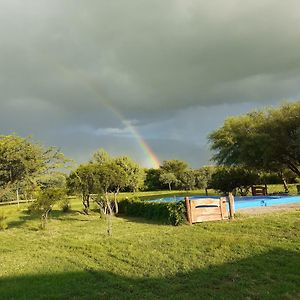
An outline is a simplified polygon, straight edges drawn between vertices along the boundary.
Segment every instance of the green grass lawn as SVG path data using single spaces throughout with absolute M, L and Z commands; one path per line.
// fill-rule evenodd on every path
M 106 233 L 106 221 L 94 212 L 87 216 L 75 211 L 65 214 L 55 210 L 46 230 L 39 230 L 39 220 L 26 213 L 26 205 L 22 205 L 18 212 L 16 206 L 5 206 L 0 209 L 8 218 L 8 229 L 0 232 L 0 299 L 182 299 L 300 299 L 300 211 L 253 217 L 241 216 L 232 222 L 213 222 L 191 226 L 185 225 L 176 227 L 150 222 L 146 220 L 121 217 L 113 217 L 113 234 L 110 238 Z M 73 208 L 80 208 L 80 202 L 72 203 Z

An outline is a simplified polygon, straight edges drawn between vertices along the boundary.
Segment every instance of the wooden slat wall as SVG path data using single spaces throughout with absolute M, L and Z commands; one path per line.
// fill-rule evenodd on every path
M 226 207 L 226 198 L 215 199 L 211 198 L 206 198 L 202 199 L 194 199 L 190 201 L 191 211 L 191 222 L 194 223 L 208 221 L 219 220 L 228 219 L 228 213 Z

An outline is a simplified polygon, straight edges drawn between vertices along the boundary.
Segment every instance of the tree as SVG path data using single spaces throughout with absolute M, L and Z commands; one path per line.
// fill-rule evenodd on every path
M 300 177 L 300 172 L 299 168 L 300 162 L 300 101 L 294 103 L 284 104 L 280 107 L 251 112 L 245 115 L 229 118 L 225 121 L 223 126 L 210 134 L 209 138 L 212 150 L 215 151 L 213 158 L 218 164 L 231 165 L 239 165 L 260 170 L 280 173 L 286 168 L 288 168 Z
M 127 156 L 121 156 L 123 157 L 118 157 L 113 160 L 113 164 L 114 163 L 123 169 L 127 176 L 126 181 L 125 187 L 130 191 L 135 192 L 141 188 L 143 186 L 145 177 L 145 173 L 142 167 Z
M 22 182 L 31 182 L 32 184 L 36 184 L 35 179 L 42 175 L 53 172 L 55 169 L 63 167 L 67 161 L 63 154 L 59 150 L 54 147 L 46 148 L 39 144 L 33 142 L 28 138 L 24 138 L 14 135 L 2 136 L 0 138 L 0 186 L 2 189 L 0 193 L 0 197 L 9 191 L 13 185 Z
M 50 188 L 49 189 L 45 189 L 41 191 L 37 199 L 30 207 L 30 211 L 36 212 L 40 214 L 41 220 L 41 229 L 45 229 L 48 220 L 48 216 L 53 207 L 53 205 L 57 202 L 66 198 L 66 194 L 64 189 L 60 189 Z
M 195 184 L 196 188 L 202 189 L 203 188 L 208 189 L 208 184 L 210 181 L 212 176 L 216 169 L 216 166 L 204 166 L 196 170 L 195 171 Z
M 44 174 L 38 177 L 37 178 L 36 180 L 38 185 L 43 189 L 48 188 L 65 188 L 66 186 L 66 178 L 67 178 L 66 174 L 59 172 L 51 172 L 53 173 Z
M 160 176 L 160 181 L 164 184 L 168 185 L 170 192 L 172 189 L 172 184 L 174 184 L 174 185 L 179 182 L 178 181 L 176 177 L 173 173 L 162 173 Z
M 102 148 L 100 148 L 94 153 L 90 162 L 93 163 L 102 165 L 103 164 L 107 163 L 112 159 L 110 155 Z
M 177 179 L 180 175 L 180 174 L 187 170 L 188 166 L 186 162 L 178 160 L 168 160 L 163 162 L 161 166 L 161 170 L 165 173 L 173 173 L 176 177 Z
M 128 176 L 122 167 L 114 161 L 101 165 L 97 165 L 95 174 L 99 187 L 99 192 L 105 196 L 106 203 L 107 207 L 112 214 L 113 212 L 118 213 L 118 208 L 117 197 L 121 189 L 123 189 L 128 183 Z M 109 198 L 109 193 L 112 193 L 114 197 L 114 201 L 113 207 L 110 203 Z
M 176 188 L 180 188 L 183 183 L 182 183 L 180 178 L 182 177 L 184 173 L 188 170 L 188 166 L 186 162 L 178 160 L 169 160 L 163 162 L 160 168 L 161 170 L 160 181 L 165 184 L 168 184 L 170 190 L 171 184 L 175 185 Z M 169 175 L 171 174 L 175 175 L 173 176 Z M 167 182 L 170 181 L 170 184 Z
M 96 178 L 96 173 L 97 165 L 93 164 L 81 164 L 76 170 L 72 172 L 67 179 L 67 187 L 70 192 L 80 192 L 82 197 L 82 203 L 84 207 L 83 211 L 87 214 L 89 213 L 90 201 L 90 195 L 98 192 L 99 188 L 99 184 Z
M 179 177 L 180 183 L 180 187 L 185 190 L 191 190 L 195 189 L 196 180 L 195 179 L 195 171 L 193 170 L 187 170 L 182 173 L 181 173 Z
M 259 182 L 259 176 L 256 172 L 248 170 L 244 168 L 238 167 L 226 167 L 222 166 L 217 169 L 212 176 L 209 183 L 209 187 L 219 191 L 226 194 L 230 192 L 235 192 L 233 191 L 238 190 L 239 194 L 243 196 L 247 195 L 249 191 L 251 186 Z
M 99 193 L 96 201 L 99 206 L 99 210 L 101 214 L 107 215 L 107 220 L 108 222 L 107 227 L 107 231 L 110 236 L 112 233 L 112 216 L 114 213 L 118 213 L 118 206 L 117 197 L 121 189 L 125 187 L 128 182 L 128 175 L 122 167 L 114 161 L 109 162 L 101 165 L 97 165 L 95 172 L 95 177 L 99 187 Z M 113 200 L 110 199 L 111 192 L 113 195 Z
M 150 168 L 152 169 L 146 169 L 145 172 L 145 182 L 144 180 L 145 189 L 149 191 L 159 190 L 163 189 L 164 186 L 162 184 L 160 180 L 160 175 L 162 174 L 162 170 L 160 169 L 156 169 Z

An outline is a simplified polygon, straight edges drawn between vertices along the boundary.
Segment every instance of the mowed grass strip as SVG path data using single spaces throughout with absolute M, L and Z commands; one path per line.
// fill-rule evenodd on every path
M 3 213 L 8 216 L 8 229 L 0 232 L 0 299 L 196 299 L 296 299 L 300 297 L 300 211 L 253 217 L 241 216 L 232 222 L 213 222 L 191 226 L 186 225 L 177 227 L 169 226 L 141 219 L 113 217 L 113 234 L 110 238 L 106 233 L 106 219 L 99 219 L 99 214 L 93 212 L 88 217 L 75 210 L 65 215 L 58 211 L 53 212 L 47 228 L 43 231 L 38 229 L 39 223 L 38 218 L 28 215 L 24 204 L 19 211 L 13 206 L 2 208 Z

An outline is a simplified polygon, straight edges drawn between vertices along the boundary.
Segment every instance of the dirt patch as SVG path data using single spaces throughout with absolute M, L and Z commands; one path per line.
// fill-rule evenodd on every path
M 300 210 L 300 202 L 296 202 L 298 203 L 292 203 L 279 205 L 273 206 L 264 206 L 260 207 L 248 208 L 239 209 L 238 212 L 238 213 L 250 215 L 256 215 L 265 214 L 269 213 L 286 211 L 295 210 Z

